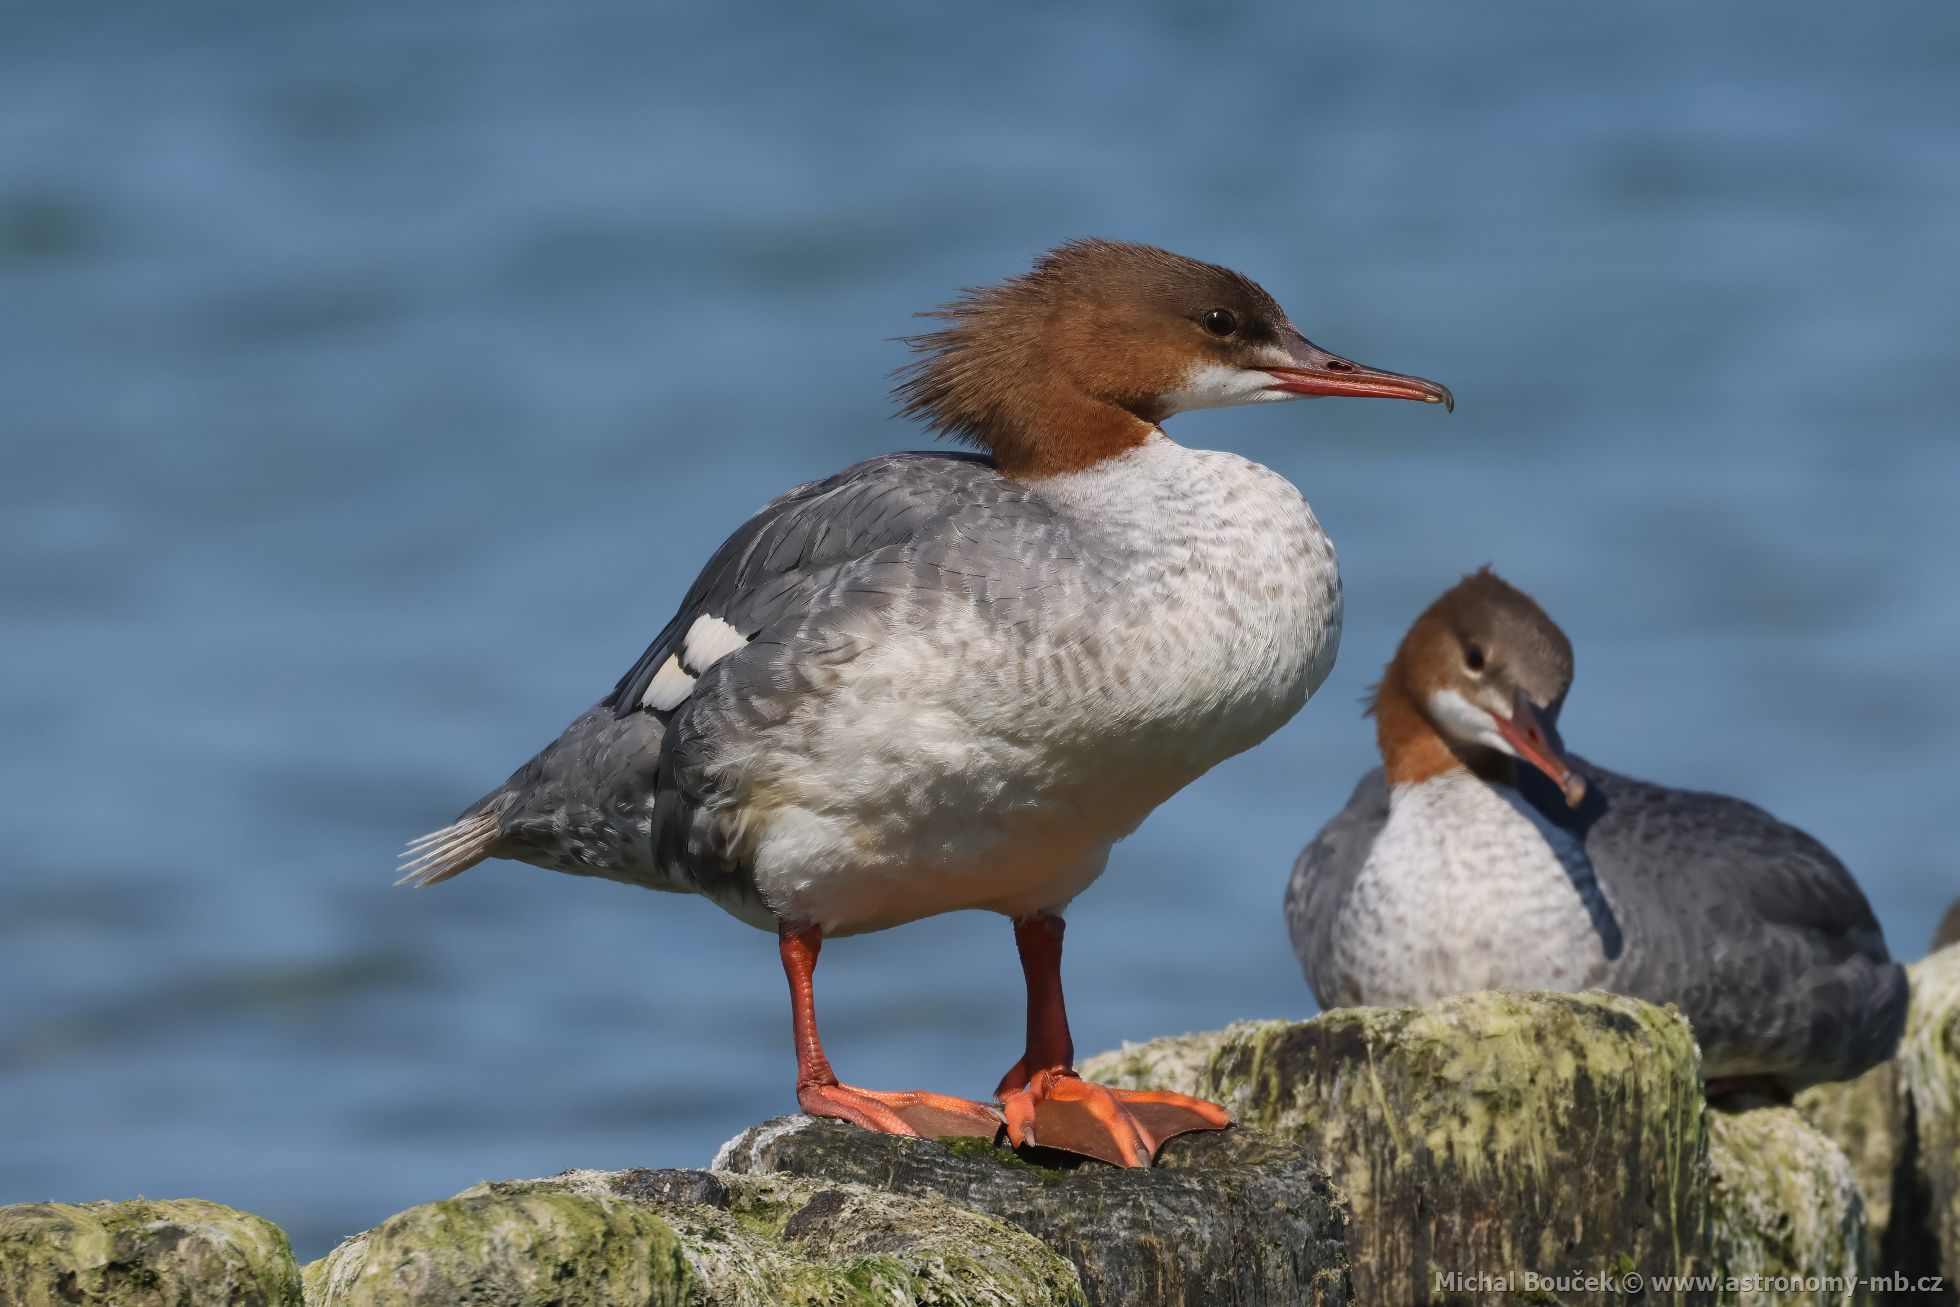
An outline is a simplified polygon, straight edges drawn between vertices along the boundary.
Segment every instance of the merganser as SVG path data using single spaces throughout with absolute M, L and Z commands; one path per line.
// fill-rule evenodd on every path
M 1486 568 L 1444 593 L 1411 627 L 1375 690 L 1372 704 L 1383 768 L 1370 774 L 1296 862 L 1285 901 L 1294 949 L 1322 1006 L 1424 1004 L 1449 994 L 1497 987 L 1573 991 L 1598 988 L 1679 1006 L 1695 1029 L 1710 1093 L 1751 1092 L 1782 1098 L 1811 1083 L 1849 1078 L 1890 1056 L 1903 1029 L 1908 994 L 1905 970 L 1893 962 L 1865 897 L 1846 868 L 1820 842 L 1738 798 L 1661 787 L 1615 774 L 1564 751 L 1555 726 L 1574 672 L 1570 640 L 1534 601 Z
M 1287 722 L 1328 675 L 1339 642 L 1341 591 L 1334 550 L 1299 492 L 1278 474 L 1240 457 L 1174 445 L 1159 424 L 1183 410 L 1312 396 L 1379 396 L 1452 404 L 1439 384 L 1361 366 L 1310 344 L 1266 291 L 1238 273 L 1148 246 L 1083 239 L 1048 252 L 1026 273 L 938 310 L 944 327 L 908 340 L 918 355 L 896 390 L 904 413 L 985 451 L 889 453 L 778 496 L 716 551 L 676 614 L 608 696 L 454 823 L 409 845 L 403 880 L 429 886 L 493 856 L 709 898 L 740 919 L 775 931 L 791 991 L 799 1105 L 806 1112 L 901 1135 L 997 1135 L 1145 1167 L 1170 1135 L 1231 1124 L 1223 1108 L 1179 1095 L 1127 1092 L 1076 1078 L 1059 974 L 1064 910 L 1103 870 L 1112 846 L 1177 790 Z M 1028 991 L 1026 1051 L 996 1089 L 1002 1108 L 934 1093 L 873 1091 L 840 1084 L 820 1046 L 811 978 L 823 940 L 975 907 L 1011 917 Z

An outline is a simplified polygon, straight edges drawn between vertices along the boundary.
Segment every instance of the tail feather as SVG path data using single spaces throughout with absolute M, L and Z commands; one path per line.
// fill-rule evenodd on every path
M 439 883 L 462 873 L 493 854 L 501 835 L 501 814 L 493 809 L 467 815 L 451 825 L 429 833 L 409 843 L 402 854 L 398 884 L 408 884 L 418 888 Z

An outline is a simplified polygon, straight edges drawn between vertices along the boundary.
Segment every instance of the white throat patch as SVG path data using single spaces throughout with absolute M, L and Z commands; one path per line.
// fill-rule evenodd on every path
M 1256 402 L 1281 401 L 1299 397 L 1268 389 L 1274 379 L 1264 372 L 1215 364 L 1203 364 L 1193 369 L 1186 377 L 1182 386 L 1159 397 L 1165 408 L 1165 416 L 1200 409 L 1224 407 Z
M 1515 751 L 1496 730 L 1493 716 L 1488 711 L 1473 704 L 1455 689 L 1445 689 L 1429 694 L 1426 704 L 1430 717 L 1454 738 L 1483 745 L 1506 755 L 1515 756 Z

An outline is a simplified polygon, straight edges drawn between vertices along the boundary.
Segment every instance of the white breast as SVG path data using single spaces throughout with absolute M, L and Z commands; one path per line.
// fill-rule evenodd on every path
M 1290 718 L 1331 671 L 1339 640 L 1342 605 L 1338 566 L 1331 543 L 1296 488 L 1267 468 L 1230 453 L 1185 449 L 1160 436 L 1127 455 L 1043 484 L 1043 494 L 1079 522 L 1085 555 L 1104 575 L 1105 597 L 1074 634 L 1098 659 L 1079 707 L 1106 722 L 1134 723 L 1167 750 L 1192 753 L 1200 771 L 1256 743 Z
M 757 853 L 757 881 L 771 904 L 845 932 L 976 905 L 1014 913 L 1061 908 L 1100 873 L 1110 845 L 1134 829 L 1155 806 L 1223 759 L 1252 746 L 1290 719 L 1331 670 L 1340 631 L 1340 585 L 1332 547 L 1297 490 L 1277 474 L 1232 454 L 1186 450 L 1159 436 L 1126 455 L 1038 486 L 1075 529 L 1085 601 L 1035 638 L 997 629 L 981 610 L 935 611 L 930 622 L 911 622 L 900 604 L 876 646 L 852 662 L 771 791 L 776 801 Z
M 1376 1005 L 1424 1004 L 1450 994 L 1502 987 L 1576 991 L 1601 983 L 1606 965 L 1605 945 L 1593 911 L 1611 912 L 1579 843 L 1543 818 L 1514 791 L 1461 770 L 1394 789 L 1389 818 L 1340 910 L 1333 941 L 1342 991 L 1331 1000 Z M 1581 889 L 1599 897 L 1590 911 Z

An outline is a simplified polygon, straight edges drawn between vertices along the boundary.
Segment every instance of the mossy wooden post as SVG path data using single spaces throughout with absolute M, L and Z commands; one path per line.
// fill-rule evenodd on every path
M 1910 1153 L 1904 1133 L 1907 1126 L 1904 1091 L 1896 1061 L 1887 1061 L 1851 1081 L 1812 1087 L 1799 1095 L 1795 1105 L 1814 1127 L 1834 1141 L 1845 1155 L 1863 1199 L 1873 1248 L 1883 1248 L 1891 1221 L 1895 1170 Z
M 1278 1307 L 1338 1307 L 1374 1299 L 1351 1297 L 1345 1252 L 1346 1212 L 1326 1173 L 1298 1144 L 1248 1130 L 1188 1134 L 1169 1141 L 1154 1169 L 1125 1169 L 1053 1153 L 1030 1160 L 980 1139 L 939 1142 L 882 1135 L 832 1122 L 795 1117 L 760 1123 L 728 1143 L 714 1165 L 738 1173 L 789 1172 L 800 1176 L 858 1183 L 930 1199 L 934 1210 L 969 1209 L 1022 1229 L 1072 1262 L 1089 1307 Z
M 1455 998 L 1424 1009 L 1349 1009 L 1301 1023 L 1250 1023 L 1217 1034 L 1137 1046 L 1090 1061 L 1083 1070 L 1096 1078 L 1182 1090 L 1224 1101 L 1250 1126 L 1301 1141 L 1322 1158 L 1353 1204 L 1349 1248 L 1356 1302 L 1433 1304 L 1493 1301 L 1490 1285 L 1509 1285 L 1497 1298 L 1532 1302 L 1528 1276 L 1566 1278 L 1538 1293 L 1536 1300 L 1623 1306 L 1626 1292 L 1582 1279 L 1640 1273 L 1650 1286 L 1641 1302 L 1708 1303 L 1708 1292 L 1660 1289 L 1653 1278 L 1709 1268 L 1708 1180 L 1704 1112 L 1696 1052 L 1687 1024 L 1674 1012 L 1613 995 L 1488 993 Z
M 1035 1307 L 1081 1307 L 1082 1293 L 1069 1263 L 1016 1228 L 964 1210 L 859 1186 L 770 1176 L 719 1176 L 705 1171 L 580 1171 L 546 1179 L 480 1184 L 451 1199 L 408 1209 L 304 1268 L 308 1307 L 450 1307 L 461 1302 L 526 1307 L 597 1303 L 676 1307 L 707 1301 L 723 1307 L 822 1304 L 826 1307 L 994 1307 L 1005 1302 Z
M 1773 1294 L 1753 1291 L 1722 1294 L 1718 1302 L 1743 1307 L 1774 1302 L 1779 1307 L 1830 1307 L 1871 1302 L 1866 1285 L 1873 1269 L 1864 1208 L 1850 1164 L 1841 1150 L 1790 1106 L 1755 1105 L 1742 1110 L 1711 1109 L 1707 1115 L 1711 1178 L 1711 1257 L 1713 1268 L 1727 1280 L 1751 1283 L 1832 1284 L 1833 1288 L 1797 1288 Z
M 1947 947 L 1914 967 L 1914 993 L 1907 1031 L 1897 1057 L 1910 1108 L 1917 1173 L 1930 1219 L 1927 1223 L 1937 1243 L 1946 1294 L 1951 1301 L 1960 1282 L 1960 947 Z
M 1909 1277 L 1942 1276 L 1946 1287 L 1939 1293 L 1903 1294 L 1894 1300 L 1930 1306 L 1955 1302 L 1960 1284 L 1960 946 L 1948 946 L 1910 966 L 1912 996 L 1906 1031 L 1894 1060 L 1849 1083 L 1815 1087 L 1800 1096 L 1798 1106 L 1819 1129 L 1836 1140 L 1847 1154 L 1871 1216 L 1878 1274 Z
M 0 1305 L 16 1307 L 301 1307 L 301 1276 L 285 1233 L 265 1219 L 198 1199 L 151 1201 L 139 1199 L 119 1202 L 33 1203 L 0 1208 Z

